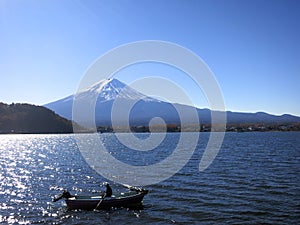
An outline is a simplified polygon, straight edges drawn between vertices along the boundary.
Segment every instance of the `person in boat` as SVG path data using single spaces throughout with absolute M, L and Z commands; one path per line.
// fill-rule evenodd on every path
M 71 195 L 69 191 L 65 190 L 64 191 L 60 196 L 59 196 L 55 198 L 54 199 L 53 201 L 55 202 L 63 198 L 68 199 L 73 197 L 75 196 Z
M 106 190 L 105 197 L 111 197 L 112 195 L 112 190 L 109 184 L 107 182 L 106 186 Z

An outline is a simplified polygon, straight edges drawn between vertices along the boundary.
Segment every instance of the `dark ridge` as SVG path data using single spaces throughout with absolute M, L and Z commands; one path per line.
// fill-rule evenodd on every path
M 40 133 L 73 133 L 72 122 L 58 115 L 51 110 L 47 108 L 42 106 L 38 106 L 29 104 L 13 103 L 9 105 L 4 103 L 0 103 L 0 133 L 4 134 L 13 133 L 20 133 L 24 134 L 29 133 L 33 134 Z

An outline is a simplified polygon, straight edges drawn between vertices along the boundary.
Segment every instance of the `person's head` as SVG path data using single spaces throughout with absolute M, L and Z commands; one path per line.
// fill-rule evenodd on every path
M 109 187 L 109 184 L 107 182 L 106 187 Z

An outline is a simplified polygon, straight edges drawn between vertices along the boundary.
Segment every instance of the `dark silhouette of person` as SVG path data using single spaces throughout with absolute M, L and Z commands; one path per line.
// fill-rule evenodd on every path
M 112 190 L 109 184 L 106 184 L 106 193 L 105 197 L 111 197 L 112 195 Z
M 71 195 L 69 191 L 65 190 L 64 191 L 60 196 L 59 196 L 53 199 L 53 202 L 55 202 L 63 198 L 66 199 L 68 199 L 73 197 L 75 196 Z

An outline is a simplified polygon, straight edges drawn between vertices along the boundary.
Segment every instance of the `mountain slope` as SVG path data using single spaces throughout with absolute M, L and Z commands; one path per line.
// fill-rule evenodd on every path
M 0 133 L 69 133 L 73 132 L 72 125 L 71 121 L 61 117 L 50 110 L 44 107 L 27 104 L 15 104 L 7 105 L 9 104 L 0 103 Z
M 94 96 L 98 96 L 95 109 L 95 120 L 97 126 L 104 126 L 111 125 L 111 117 L 112 107 L 117 96 L 120 102 L 115 118 L 119 125 L 125 125 L 127 120 L 125 117 L 126 113 L 126 106 L 133 104 L 129 116 L 129 121 L 132 126 L 148 125 L 151 120 L 155 117 L 160 117 L 168 124 L 180 124 L 180 119 L 176 109 L 180 109 L 181 112 L 185 112 L 184 116 L 187 122 L 190 116 L 189 112 L 194 108 L 190 106 L 178 104 L 173 104 L 148 97 L 124 84 L 116 79 L 100 81 L 89 88 L 79 93 L 76 98 L 90 103 Z M 289 115 L 276 116 L 261 112 L 255 113 L 249 113 L 227 112 L 227 123 L 232 124 L 275 123 L 291 123 L 300 122 L 300 117 Z M 60 115 L 69 119 L 72 119 L 72 108 L 74 95 L 68 97 L 45 105 L 48 108 L 54 111 Z M 211 111 L 208 109 L 196 109 L 199 118 L 200 124 L 207 124 L 211 123 Z M 195 123 L 192 119 L 190 122 Z

